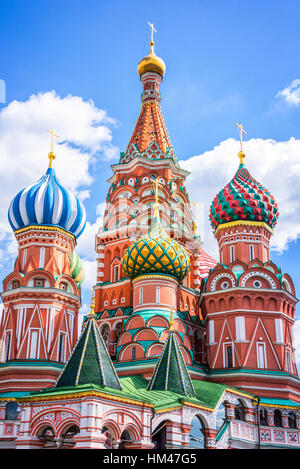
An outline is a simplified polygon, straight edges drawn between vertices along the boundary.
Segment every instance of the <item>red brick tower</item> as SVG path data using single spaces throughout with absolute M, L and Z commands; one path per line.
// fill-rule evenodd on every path
M 179 167 L 162 115 L 160 103 L 160 87 L 165 71 L 165 64 L 154 52 L 154 44 L 151 40 L 149 54 L 139 62 L 138 71 L 143 87 L 142 106 L 136 125 L 125 152 L 121 154 L 119 164 L 112 165 L 113 175 L 109 180 L 110 186 L 107 197 L 103 227 L 96 236 L 97 263 L 96 305 L 95 309 L 99 326 L 104 336 L 112 357 L 121 363 L 119 370 L 135 368 L 135 372 L 151 373 L 169 327 L 169 323 L 162 313 L 167 309 L 167 317 L 169 317 L 172 291 L 176 293 L 174 306 L 179 315 L 174 322 L 174 328 L 180 329 L 180 344 L 188 349 L 187 359 L 191 364 L 194 359 L 205 362 L 204 345 L 204 329 L 201 325 L 198 299 L 202 277 L 216 262 L 201 249 L 201 241 L 195 234 L 193 218 L 188 195 L 185 186 L 185 180 L 189 173 Z M 157 284 L 145 279 L 143 281 L 143 302 L 139 304 L 138 293 L 138 281 L 130 278 L 123 270 L 121 260 L 127 248 L 148 232 L 154 213 L 155 192 L 154 181 L 156 182 L 160 222 L 165 232 L 184 246 L 189 258 L 190 269 L 187 275 L 179 282 L 175 279 L 156 279 Z M 148 308 L 149 315 L 141 318 L 137 313 Z M 163 296 L 166 300 L 165 305 L 161 305 Z M 139 329 L 139 334 L 134 334 L 134 329 Z M 146 361 L 150 365 L 145 365 L 140 361 Z M 157 301 L 159 291 L 162 296 Z
M 82 265 L 77 255 L 73 252 L 76 245 L 76 239 L 85 228 L 85 211 L 81 203 L 74 194 L 66 190 L 58 180 L 52 167 L 52 161 L 55 156 L 52 149 L 49 154 L 50 162 L 47 172 L 38 182 L 20 191 L 12 201 L 9 211 L 9 219 L 18 243 L 18 252 L 13 271 L 4 279 L 2 297 L 4 308 L 0 325 L 0 375 L 1 391 L 31 391 L 54 385 L 63 363 L 67 361 L 76 342 L 78 334 L 78 314 L 81 303 L 80 294 L 80 284 L 83 279 Z
M 270 239 L 278 217 L 277 205 L 272 195 L 250 175 L 244 164 L 244 154 L 241 148 L 239 155 L 241 162 L 233 180 L 222 189 L 213 201 L 210 212 L 210 218 L 219 247 L 220 262 L 210 274 L 202 289 L 202 309 L 208 334 L 207 345 L 211 379 L 225 382 L 242 388 L 261 396 L 298 399 L 296 391 L 298 385 L 297 370 L 295 361 L 292 329 L 294 322 L 296 298 L 293 283 L 290 277 L 282 272 L 270 259 Z

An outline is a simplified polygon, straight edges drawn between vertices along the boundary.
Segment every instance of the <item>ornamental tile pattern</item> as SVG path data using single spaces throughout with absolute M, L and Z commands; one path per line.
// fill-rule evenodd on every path
M 272 228 L 276 225 L 279 214 L 276 202 L 270 192 L 251 176 L 249 172 L 242 163 L 239 167 L 234 177 L 215 197 L 211 205 L 209 218 L 214 231 L 221 224 L 244 220 L 248 221 L 263 222 Z

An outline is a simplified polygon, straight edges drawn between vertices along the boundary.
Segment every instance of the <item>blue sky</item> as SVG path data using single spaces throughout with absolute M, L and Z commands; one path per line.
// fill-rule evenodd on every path
M 192 0 L 139 1 L 65 0 L 0 0 L 0 78 L 6 82 L 6 104 L 0 104 L 1 114 L 13 101 L 28 103 L 30 96 L 55 90 L 56 100 L 61 102 L 68 95 L 80 97 L 87 103 L 92 100 L 96 109 L 103 109 L 112 121 L 106 120 L 103 124 L 111 134 L 106 146 L 87 151 L 91 156 L 87 170 L 94 182 L 85 185 L 76 180 L 76 189 L 81 190 L 89 189 L 89 196 L 84 201 L 90 225 L 95 224 L 100 203 L 104 201 L 108 188 L 106 181 L 111 175 L 110 164 L 117 162 L 117 153 L 125 149 L 139 112 L 141 87 L 136 70 L 138 61 L 148 52 L 150 32 L 147 22 L 153 22 L 157 30 L 155 35 L 156 53 L 165 60 L 167 71 L 161 88 L 163 114 L 177 157 L 198 172 L 203 161 L 218 159 L 220 174 L 216 175 L 213 163 L 205 163 L 208 172 L 190 186 L 191 194 L 201 202 L 204 193 L 210 201 L 233 174 L 237 163 L 236 152 L 222 154 L 217 148 L 237 143 L 238 135 L 234 122 L 241 122 L 247 133 L 249 170 L 276 195 L 287 201 L 283 215 L 282 232 L 286 234 L 272 254 L 273 260 L 292 276 L 300 292 L 300 279 L 297 262 L 300 252 L 297 212 L 300 195 L 297 184 L 299 180 L 297 163 L 300 135 L 299 116 L 298 87 L 290 88 L 293 81 L 299 79 L 300 21 L 300 6 L 298 0 Z M 19 140 L 19 149 L 14 153 L 7 153 L 11 161 L 16 158 L 22 165 L 22 148 L 28 134 L 34 136 L 34 130 L 26 122 L 26 131 L 18 133 L 22 117 L 14 116 L 15 125 L 10 128 Z M 40 150 L 39 160 L 33 159 L 32 178 L 44 170 L 48 150 L 47 143 Z M 207 218 L 208 207 L 206 202 L 205 211 L 204 241 L 211 234 Z M 2 258 L 2 278 L 8 273 L 9 257 Z M 0 148 L 8 127 L 0 124 Z M 7 233 L 3 227 L 5 233 L 0 239 L 0 249 L 5 247 Z M 60 133 L 61 129 L 49 117 L 49 125 Z M 107 157 L 107 145 L 111 147 L 114 157 Z M 57 160 L 65 157 L 62 145 Z M 204 189 L 206 178 L 210 180 L 210 189 Z M 23 188 L 15 180 L 15 191 Z M 286 154 L 280 163 L 281 147 Z M 86 143 L 82 143 L 81 152 L 86 151 Z M 276 167 L 274 161 L 275 149 L 277 154 Z M 28 172 L 28 184 L 33 180 Z M 84 298 L 88 298 L 88 291 L 84 291 Z M 24 111 L 22 125 L 27 117 Z M 64 174 L 58 174 L 63 182 Z M 268 146 L 270 139 L 275 142 Z M 280 147 L 278 142 L 286 142 Z

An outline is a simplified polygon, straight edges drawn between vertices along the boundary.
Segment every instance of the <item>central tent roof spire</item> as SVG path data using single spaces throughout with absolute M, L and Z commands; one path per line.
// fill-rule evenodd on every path
M 155 159 L 172 159 L 178 167 L 178 163 L 162 115 L 160 103 L 161 99 L 160 90 L 160 85 L 166 70 L 165 62 L 155 54 L 154 49 L 153 32 L 156 32 L 153 23 L 148 23 L 151 29 L 150 51 L 147 56 L 143 57 L 138 64 L 137 70 L 143 86 L 142 101 L 142 107 L 133 132 L 127 147 L 126 152 L 121 153 L 120 163 L 125 163 L 138 156 L 142 156 Z

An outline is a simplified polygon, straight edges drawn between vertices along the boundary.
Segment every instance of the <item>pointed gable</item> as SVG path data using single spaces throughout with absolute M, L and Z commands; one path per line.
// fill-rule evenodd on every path
M 149 384 L 148 390 L 159 390 L 172 391 L 185 396 L 195 396 L 195 391 L 188 371 L 185 363 L 177 340 L 176 335 L 173 331 L 170 331 L 168 338 L 157 364 Z
M 109 355 L 101 334 L 95 320 L 94 315 L 89 315 L 86 325 L 75 347 L 71 356 L 58 380 L 56 387 L 64 387 L 75 386 L 85 384 L 93 384 L 101 386 L 107 386 L 116 389 L 122 389 L 114 367 Z

